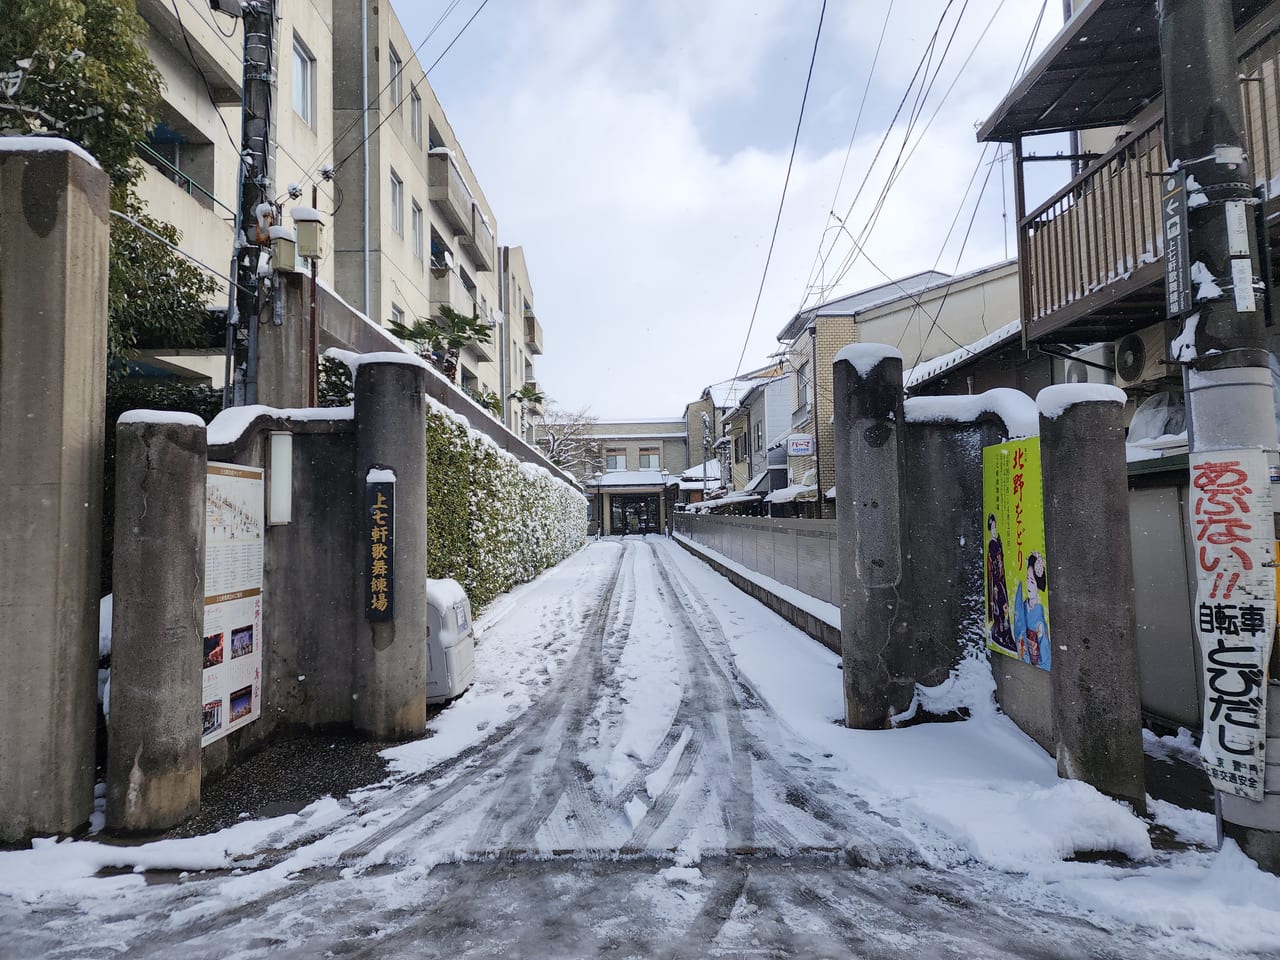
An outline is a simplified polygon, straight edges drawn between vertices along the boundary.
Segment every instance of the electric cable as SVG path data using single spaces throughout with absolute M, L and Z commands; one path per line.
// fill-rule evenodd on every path
M 816 31 L 804 88 L 786 172 L 770 241 L 752 313 L 733 378 L 735 381 L 739 374 L 758 312 L 776 240 L 797 149 L 815 63 L 825 17 L 827 0 L 823 0 Z

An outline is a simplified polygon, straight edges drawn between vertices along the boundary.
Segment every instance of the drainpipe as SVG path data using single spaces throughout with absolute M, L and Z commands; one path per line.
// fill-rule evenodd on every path
M 509 399 L 510 387 L 508 350 L 510 337 L 509 302 L 509 294 L 507 287 L 508 248 L 498 246 L 498 286 L 499 300 L 498 307 L 502 320 L 502 332 L 500 346 L 500 393 L 502 398 L 504 423 L 510 428 L 513 426 L 509 415 Z
M 818 356 L 816 341 L 816 320 L 809 330 L 811 342 L 811 355 L 813 359 L 813 369 L 810 387 L 812 394 L 813 418 L 813 434 L 815 462 L 815 477 L 817 489 L 817 515 L 820 519 L 825 516 L 826 511 L 821 472 L 821 450 L 819 436 L 820 410 L 819 412 L 817 381 L 819 373 L 817 360 Z
M 368 0 L 361 0 L 361 78 L 363 191 L 363 312 L 369 317 L 371 299 L 370 290 L 370 232 L 369 219 L 370 213 L 369 156 L 368 45 Z

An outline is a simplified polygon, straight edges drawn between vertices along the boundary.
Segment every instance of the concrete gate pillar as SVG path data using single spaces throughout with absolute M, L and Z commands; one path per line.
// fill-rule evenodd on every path
M 911 702 L 915 683 L 902 662 L 907 653 L 908 636 L 903 591 L 906 522 L 902 496 L 902 356 L 897 350 L 881 344 L 853 344 L 840 351 L 833 364 L 837 533 L 841 571 L 841 644 L 847 725 L 852 728 L 882 728 Z
M 1047 558 L 1049 566 L 1053 704 L 1059 776 L 1086 781 L 1105 793 L 1129 802 L 1140 812 L 1146 812 L 1129 512 L 1125 450 L 1124 393 L 1117 388 L 1066 384 L 1046 388 L 1038 394 Z
M 983 448 L 1007 440 L 1009 431 L 1003 419 L 992 411 L 973 416 L 975 398 L 981 404 L 987 395 L 979 397 L 936 397 L 910 398 L 905 401 L 904 470 L 912 635 L 912 673 L 917 683 L 933 687 L 946 679 L 967 648 L 985 649 L 984 600 Z M 1030 398 L 1020 398 L 1035 414 Z M 994 410 L 998 403 L 985 404 Z
M 199 810 L 201 791 L 201 737 L 207 453 L 205 425 L 197 415 L 130 410 L 117 424 L 115 533 L 113 559 L 113 632 L 111 688 L 108 723 L 107 826 L 117 832 L 157 832 L 178 824 Z
M 107 325 L 108 177 L 66 141 L 50 139 L 22 151 L 0 137 L 0 426 L 0 688 L 0 841 L 19 841 L 36 834 L 68 833 L 87 821 L 92 810 L 95 764 L 97 625 L 100 561 Z
M 426 725 L 426 605 L 425 582 L 427 573 L 426 492 L 426 369 L 424 361 L 406 355 L 401 361 L 382 354 L 379 362 L 362 362 L 354 377 L 356 446 L 355 468 L 357 559 L 355 602 L 359 605 L 353 659 L 353 724 L 356 730 L 379 740 L 421 736 Z M 370 522 L 365 502 L 365 485 L 371 470 L 391 470 L 395 476 L 393 552 L 393 617 L 386 621 L 370 622 L 365 608 L 367 585 L 365 557 L 369 555 Z

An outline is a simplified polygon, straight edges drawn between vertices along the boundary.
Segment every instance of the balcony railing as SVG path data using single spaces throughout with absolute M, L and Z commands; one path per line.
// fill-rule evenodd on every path
M 524 342 L 530 353 L 540 356 L 543 352 L 543 342 L 542 329 L 532 310 L 525 310 L 524 315 Z
M 470 256 L 477 271 L 490 271 L 494 268 L 495 256 L 495 242 L 494 235 L 478 204 L 473 201 L 471 205 L 471 232 L 460 237 L 460 244 Z
M 428 199 L 456 233 L 469 234 L 472 227 L 471 217 L 472 197 L 453 158 L 444 152 L 428 154 Z
M 1068 183 L 1061 191 L 1021 220 L 1019 240 L 1024 321 L 1033 337 L 1038 323 L 1044 335 L 1079 319 L 1163 280 L 1163 223 L 1160 213 L 1162 174 L 1167 168 L 1162 119 L 1143 128 L 1132 132 Z M 1241 87 L 1246 125 L 1246 140 L 1256 184 L 1269 185 L 1268 200 L 1280 189 L 1280 110 L 1280 32 L 1275 32 L 1253 45 L 1240 60 Z

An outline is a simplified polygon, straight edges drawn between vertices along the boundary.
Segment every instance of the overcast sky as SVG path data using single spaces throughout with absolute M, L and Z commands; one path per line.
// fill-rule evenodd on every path
M 538 381 L 553 402 L 608 418 L 678 415 L 705 385 L 733 376 L 746 336 L 783 184 L 821 2 L 807 0 L 491 0 L 429 78 L 498 219 L 499 243 L 524 247 L 547 351 L 537 364 Z M 822 282 L 839 284 L 825 298 L 885 282 L 873 263 L 895 278 L 928 269 L 959 272 L 1002 260 L 1013 250 L 1010 164 L 996 163 L 962 257 L 959 247 L 984 177 L 974 131 L 1007 92 L 1044 0 L 952 0 L 929 70 L 935 71 L 962 7 L 964 15 L 915 127 L 917 137 L 952 84 L 956 85 L 904 167 L 858 260 L 846 272 L 836 269 L 852 247 L 829 212 L 844 218 L 948 1 L 896 0 L 874 72 L 870 70 L 890 0 L 830 0 L 777 243 L 742 369 L 762 365 L 777 348 L 776 335 L 804 302 L 820 242 L 836 244 Z M 915 102 L 918 83 L 847 225 L 856 237 L 865 226 L 902 142 L 903 123 Z M 449 5 L 448 0 L 393 0 L 410 38 L 417 44 Z M 480 3 L 463 0 L 417 56 L 429 66 Z M 1048 0 L 1035 49 L 1051 39 L 1062 23 L 1060 0 Z M 870 90 L 837 198 L 835 192 L 869 75 Z M 979 176 L 949 244 L 941 246 L 976 168 Z

